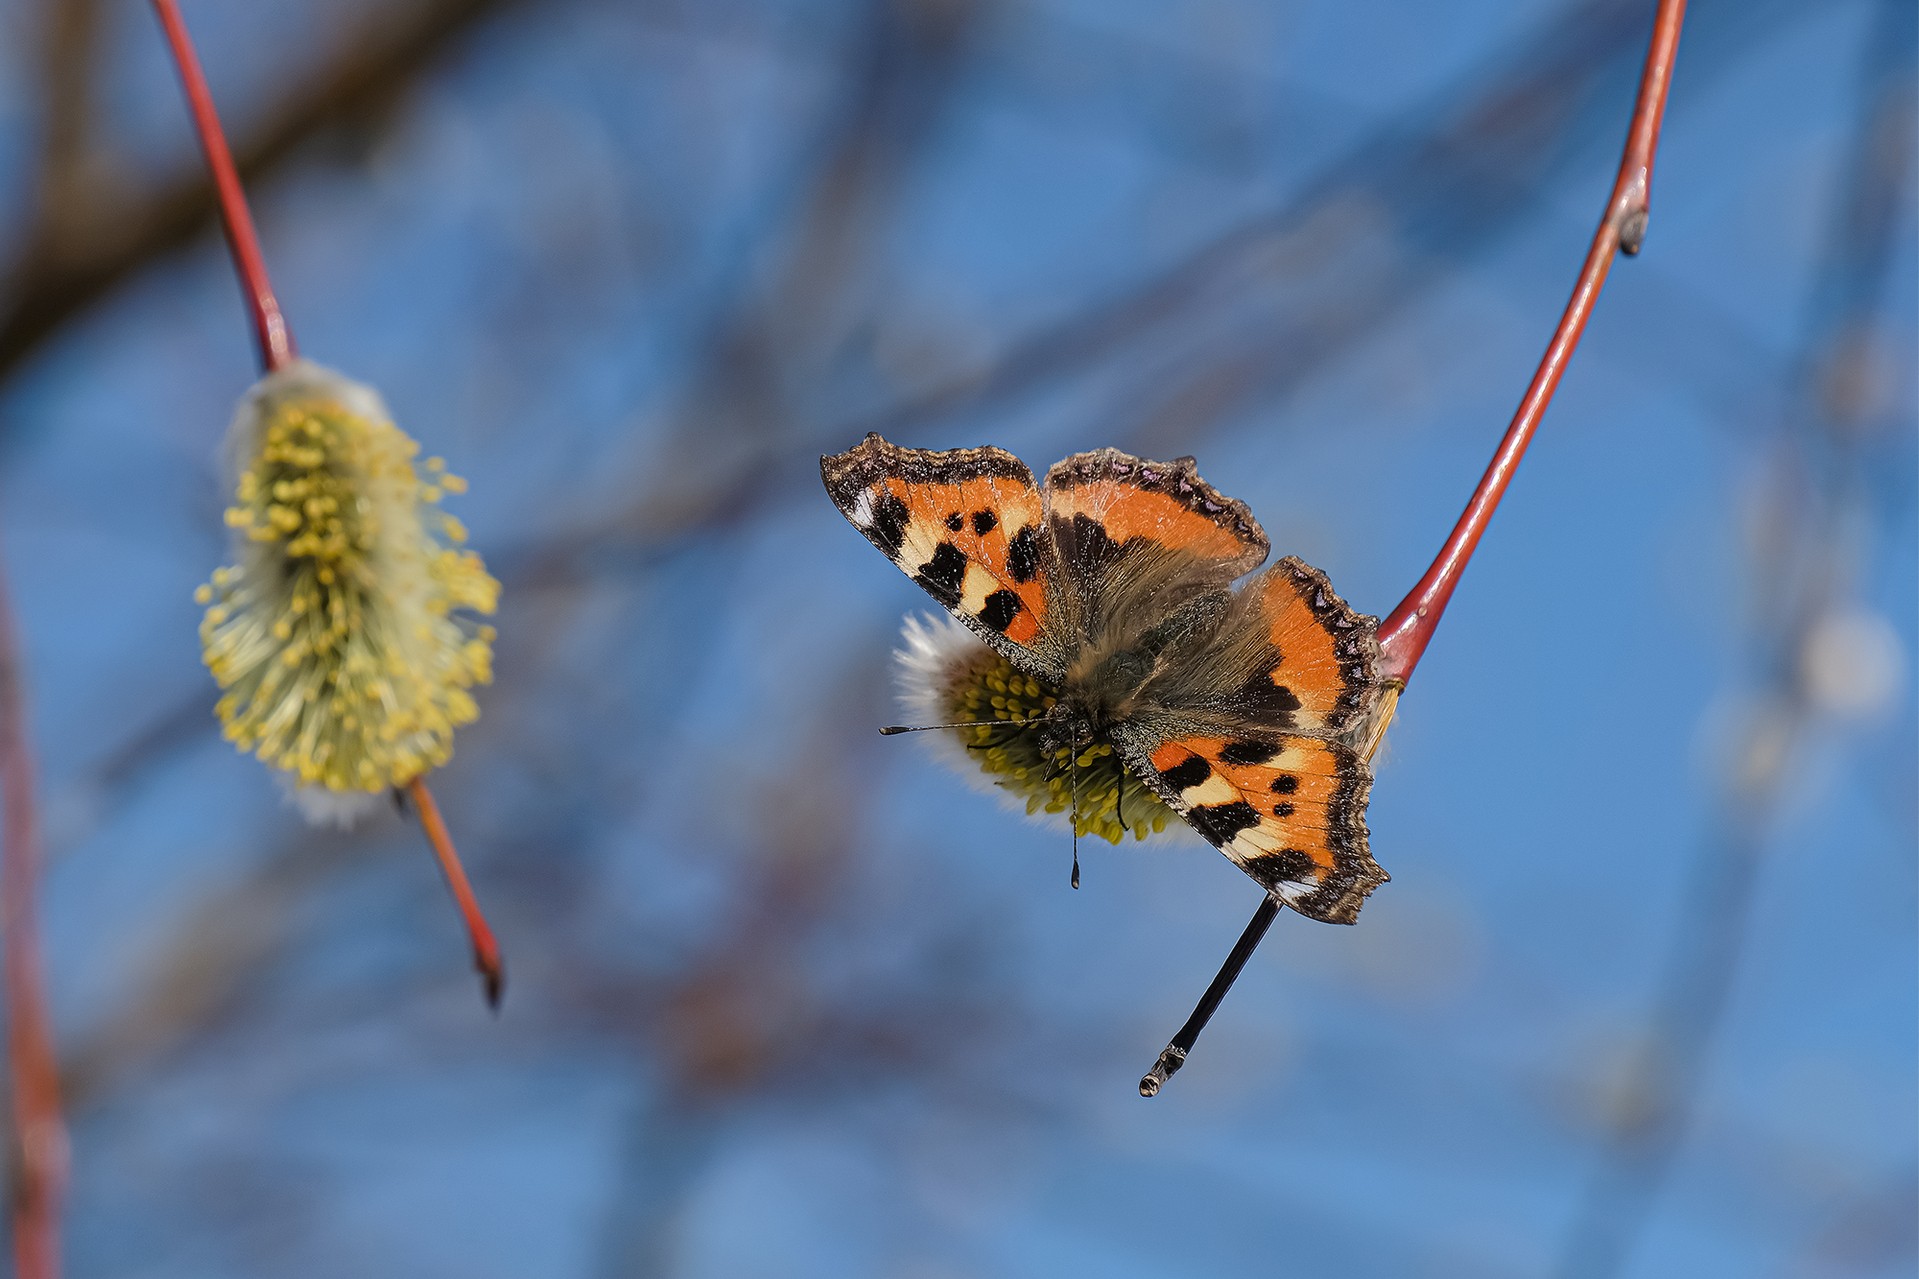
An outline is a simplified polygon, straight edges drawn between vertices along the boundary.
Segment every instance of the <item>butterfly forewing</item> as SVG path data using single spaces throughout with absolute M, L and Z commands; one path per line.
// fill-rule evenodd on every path
M 850 522 L 917 584 L 1016 664 L 1057 677 L 1064 664 L 1048 626 L 1055 549 L 1045 527 L 1044 504 L 1029 469 L 1014 456 L 996 448 L 936 451 L 900 448 L 873 434 L 852 450 L 822 459 L 822 475 L 831 498 Z
M 1045 488 L 1049 510 L 1060 545 L 1088 540 L 1084 534 L 1074 537 L 1075 526 L 1095 528 L 1094 545 L 1146 542 L 1174 550 L 1207 566 L 1208 575 L 1220 583 L 1229 582 L 1256 567 L 1268 554 L 1269 542 L 1244 503 L 1225 497 L 1198 477 L 1192 457 L 1164 463 L 1140 459 L 1111 448 L 1070 456 L 1049 469 Z

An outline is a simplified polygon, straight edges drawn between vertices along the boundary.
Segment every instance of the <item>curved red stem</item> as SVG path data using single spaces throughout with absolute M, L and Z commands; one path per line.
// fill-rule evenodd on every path
M 278 370 L 296 357 L 295 345 L 270 284 L 255 228 L 204 74 L 175 0 L 152 0 L 180 77 L 196 131 L 214 184 L 235 268 L 252 317 L 262 365 L 269 372 Z
M 1404 685 L 1418 663 L 1483 532 L 1523 456 L 1578 343 L 1618 250 L 1636 255 L 1644 238 L 1651 177 L 1686 0 L 1660 0 L 1628 137 L 1614 187 L 1567 307 L 1500 445 L 1465 510 L 1427 572 L 1381 625 L 1382 673 L 1387 680 Z
M 422 777 L 416 777 L 408 784 L 407 791 L 417 809 L 420 820 L 467 927 L 472 945 L 476 970 L 480 973 L 489 1005 L 497 1009 L 503 993 L 504 973 L 499 947 L 478 903 L 435 800 Z

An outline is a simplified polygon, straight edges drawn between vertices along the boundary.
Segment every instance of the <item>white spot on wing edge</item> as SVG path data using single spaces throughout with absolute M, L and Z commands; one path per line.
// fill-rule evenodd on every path
M 874 490 L 870 487 L 861 490 L 853 502 L 850 518 L 855 525 L 862 528 L 870 527 L 874 520 Z

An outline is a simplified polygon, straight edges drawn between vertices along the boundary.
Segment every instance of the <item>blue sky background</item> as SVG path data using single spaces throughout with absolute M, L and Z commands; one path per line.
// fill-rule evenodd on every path
M 1700 1 L 1681 47 L 1644 256 L 1619 264 L 1563 389 L 1401 707 L 1369 810 L 1375 855 L 1393 874 L 1351 930 L 1283 916 L 1184 1072 L 1151 1103 L 1133 1089 L 1258 902 L 1253 885 L 1197 842 L 1085 848 L 1085 888 L 1068 890 L 1066 837 L 997 808 L 907 740 L 882 740 L 899 618 L 927 602 L 844 523 L 819 490 L 817 459 L 876 427 L 914 446 L 1003 445 L 1035 465 L 1104 443 L 1198 463 L 1363 611 L 1388 613 L 1451 527 L 1549 336 L 1614 175 L 1650 2 L 733 0 L 715 5 L 552 0 L 501 6 L 395 96 L 313 139 L 252 191 L 270 266 L 303 352 L 380 388 L 404 426 L 472 482 L 454 507 L 505 584 L 495 685 L 435 785 L 509 956 L 505 1014 L 482 1008 L 453 915 L 417 831 L 387 811 L 350 835 L 304 830 L 261 769 L 220 742 L 190 594 L 224 556 L 217 444 L 253 372 L 250 338 L 218 238 L 160 257 L 53 334 L 0 384 L 0 536 L 25 644 L 49 833 L 48 963 L 75 1124 L 74 1276 L 257 1276 L 1528 1276 L 1554 1273 L 1630 1084 L 1668 955 L 1734 906 L 1685 887 L 1702 854 L 1739 832 L 1756 878 L 1743 951 L 1677 1159 L 1621 1274 L 1910 1276 L 1916 1267 L 1915 712 L 1913 34 L 1909 4 Z M 101 18 L 94 124 L 103 218 L 196 159 L 151 15 L 129 4 Z M 379 6 L 334 0 L 185 0 L 224 118 L 242 135 Z M 0 237 L 27 243 L 38 178 L 40 13 L 0 16 Z M 1787 759 L 1758 792 L 1727 781 L 1785 724 Z M 1888 190 L 1890 224 L 1876 237 L 1849 209 Z

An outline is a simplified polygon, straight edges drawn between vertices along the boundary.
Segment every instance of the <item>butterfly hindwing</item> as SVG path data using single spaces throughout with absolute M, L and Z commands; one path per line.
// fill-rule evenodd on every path
M 1134 741 L 1126 752 L 1136 774 L 1197 831 L 1269 891 L 1303 914 L 1325 922 L 1352 923 L 1369 892 L 1389 877 L 1370 857 L 1364 814 L 1372 779 L 1364 761 L 1342 742 L 1291 734 L 1230 737 L 1196 734 L 1157 741 Z
M 1325 573 L 1289 555 L 1249 582 L 1243 594 L 1251 608 L 1250 625 L 1267 646 L 1244 686 L 1251 695 L 1268 696 L 1291 706 L 1281 727 L 1326 736 L 1344 735 L 1369 710 L 1375 698 L 1378 649 L 1375 619 L 1355 612 L 1332 589 Z
M 901 448 L 870 433 L 861 444 L 842 454 L 822 458 L 822 475 L 832 500 L 855 527 L 936 600 L 1014 663 L 1056 677 L 1063 672 L 1063 659 L 1048 627 L 1056 551 L 1046 528 L 1044 503 L 1029 469 L 1013 455 L 994 447 L 941 451 Z

